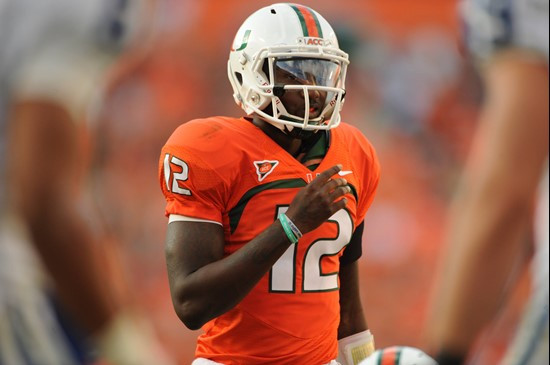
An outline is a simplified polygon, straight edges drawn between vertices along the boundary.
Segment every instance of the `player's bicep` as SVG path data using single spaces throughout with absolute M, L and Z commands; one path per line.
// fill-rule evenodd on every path
M 177 285 L 177 279 L 183 279 L 207 264 L 220 260 L 223 256 L 224 236 L 223 229 L 221 225 L 214 223 L 190 221 L 174 221 L 168 224 L 166 235 L 165 248 L 165 253 L 168 272 L 171 286 Z

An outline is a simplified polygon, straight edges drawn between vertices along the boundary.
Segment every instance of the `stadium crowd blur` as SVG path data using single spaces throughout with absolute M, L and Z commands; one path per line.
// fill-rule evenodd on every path
M 338 1 L 302 0 L 302 4 L 312 6 L 331 21 L 340 40 L 341 46 L 350 56 L 343 120 L 360 128 L 377 149 L 382 169 L 379 192 L 365 222 L 363 257 L 360 261 L 366 317 L 380 347 L 392 345 L 419 345 L 444 225 L 447 205 L 468 148 L 482 94 L 477 75 L 459 47 L 460 27 L 455 0 L 342 0 Z M 191 119 L 214 115 L 241 115 L 241 110 L 234 104 L 226 74 L 226 64 L 231 40 L 247 13 L 274 1 L 200 0 L 160 0 L 154 42 L 125 56 L 113 74 L 106 103 L 101 110 L 95 159 L 97 198 L 115 237 L 127 259 L 129 274 L 138 299 L 151 316 L 162 339 L 183 365 L 189 363 L 193 356 L 196 332 L 188 331 L 175 315 L 169 295 L 163 249 L 163 239 L 167 221 L 163 216 L 164 204 L 157 179 L 158 158 L 162 144 L 176 126 Z M 492 335 L 492 345 L 485 350 L 486 360 L 499 356 L 515 317 L 513 306 Z M 517 302 L 521 303 L 523 290 L 519 290 Z

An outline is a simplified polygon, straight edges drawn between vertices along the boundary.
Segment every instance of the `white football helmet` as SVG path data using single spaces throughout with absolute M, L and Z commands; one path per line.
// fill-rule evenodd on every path
M 390 363 L 396 365 L 437 365 L 437 362 L 432 358 L 421 350 L 417 348 L 405 346 L 394 346 L 385 348 L 378 349 L 367 358 L 360 362 L 359 365 L 374 365 Z
M 262 8 L 248 17 L 237 32 L 231 48 L 228 64 L 228 76 L 233 88 L 235 101 L 249 115 L 255 114 L 284 131 L 290 131 L 295 127 L 310 131 L 334 128 L 340 123 L 340 112 L 345 94 L 345 80 L 347 65 L 349 64 L 348 55 L 340 49 L 334 30 L 320 14 L 305 6 L 287 3 L 279 3 Z M 301 93 L 303 106 L 299 106 L 299 112 L 293 111 L 279 98 L 287 92 Z M 312 93 L 319 93 L 321 100 L 313 100 Z M 285 76 L 285 81 L 277 80 L 282 72 Z

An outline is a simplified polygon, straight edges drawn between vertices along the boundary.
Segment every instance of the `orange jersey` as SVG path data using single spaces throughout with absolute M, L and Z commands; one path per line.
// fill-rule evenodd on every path
M 316 174 L 340 163 L 352 191 L 347 196 L 347 207 L 334 214 L 328 221 L 302 237 L 297 244 L 291 246 L 236 307 L 204 325 L 204 333 L 199 337 L 196 355 L 226 364 L 306 364 L 311 365 L 328 363 L 337 356 L 337 331 L 340 317 L 338 282 L 339 260 L 355 229 L 362 221 L 373 199 L 379 179 L 379 164 L 373 148 L 364 136 L 354 127 L 343 123 L 329 132 L 329 148 L 320 165 L 313 172 L 303 165 L 248 120 L 220 117 L 190 121 L 176 129 L 162 150 L 159 169 L 161 187 L 167 202 L 166 215 L 176 214 L 219 222 L 223 225 L 225 237 L 225 255 L 230 255 L 257 236 L 277 219 L 278 214 L 285 211 L 298 191 L 314 178 Z

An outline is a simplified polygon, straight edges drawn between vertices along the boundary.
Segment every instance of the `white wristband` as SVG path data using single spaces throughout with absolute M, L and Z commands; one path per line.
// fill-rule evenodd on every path
M 338 356 L 337 361 L 342 365 L 356 365 L 375 351 L 374 338 L 370 330 L 366 330 L 341 339 L 338 342 Z

